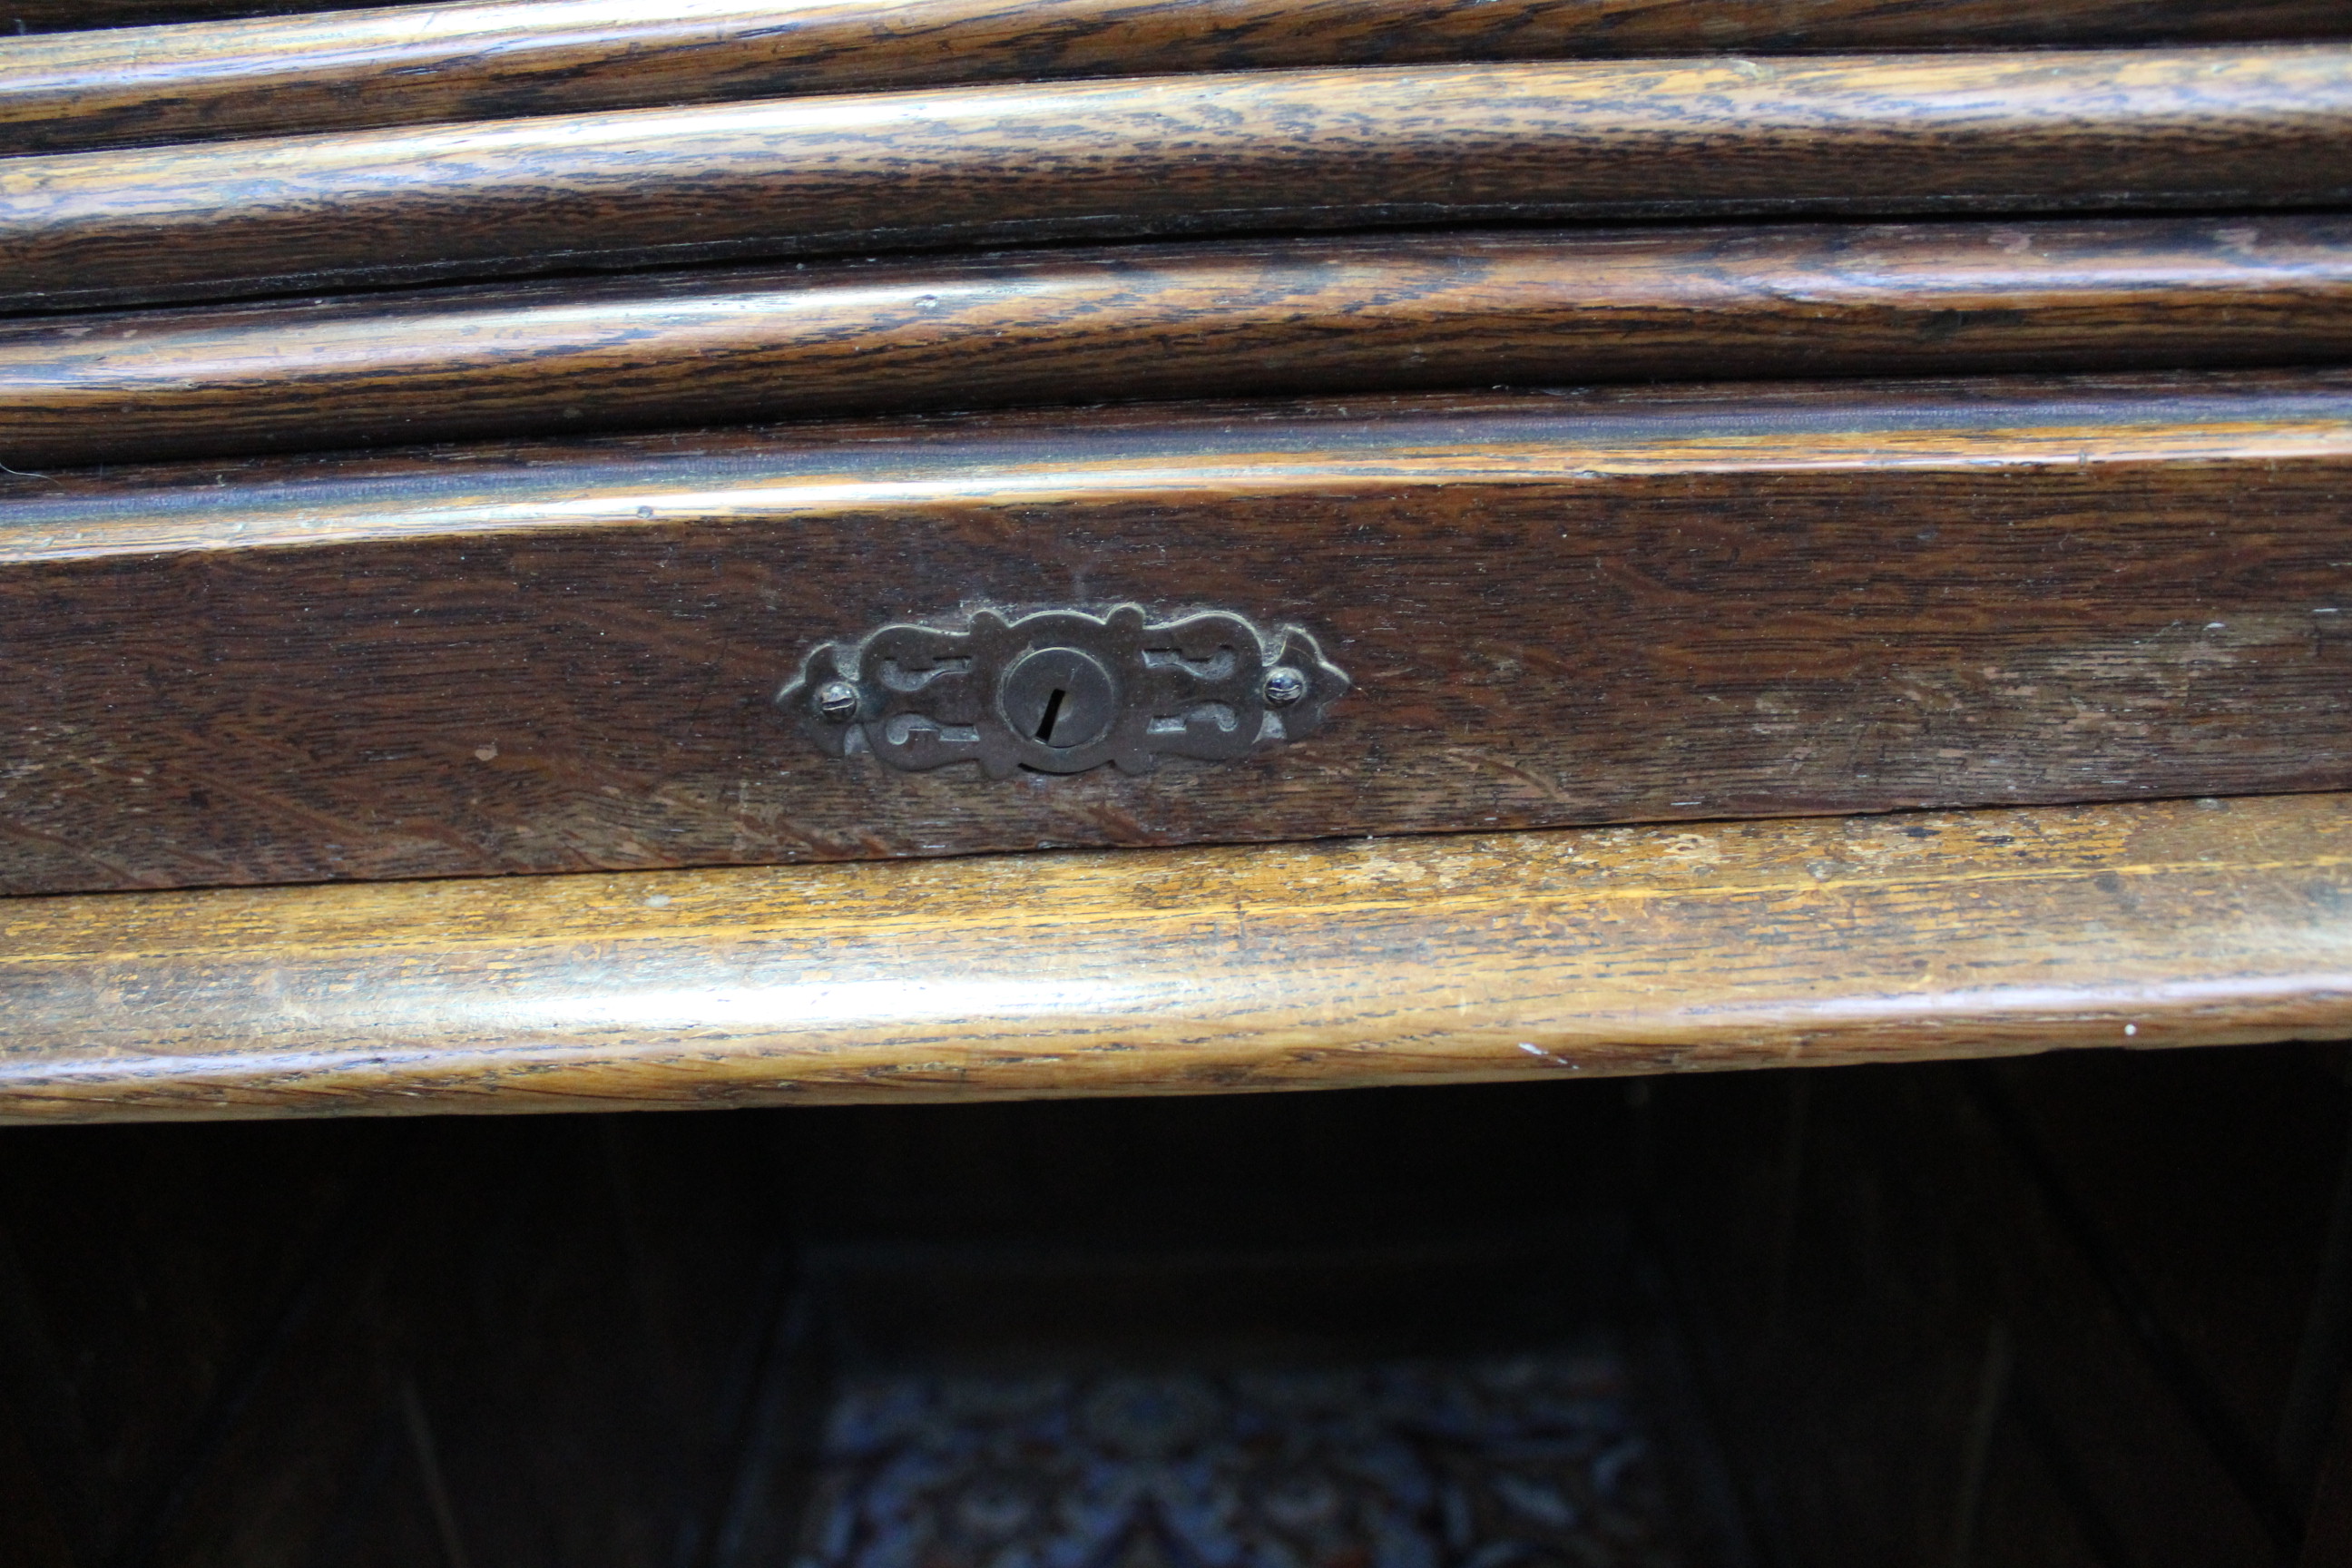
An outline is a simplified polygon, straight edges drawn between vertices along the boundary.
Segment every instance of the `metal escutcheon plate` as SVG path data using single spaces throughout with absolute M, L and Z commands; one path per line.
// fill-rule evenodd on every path
M 1267 630 L 1229 611 L 1194 612 L 1157 623 L 1132 603 L 1101 613 L 1055 608 L 1010 618 L 992 608 L 974 611 L 961 628 L 897 623 L 878 628 L 856 642 L 819 644 L 775 700 L 806 736 L 835 757 L 867 752 L 893 768 L 918 772 L 972 761 L 998 779 L 1022 769 L 1066 775 L 1110 763 L 1128 773 L 1147 773 L 1166 756 L 1230 762 L 1313 732 L 1350 683 L 1306 631 L 1289 625 Z

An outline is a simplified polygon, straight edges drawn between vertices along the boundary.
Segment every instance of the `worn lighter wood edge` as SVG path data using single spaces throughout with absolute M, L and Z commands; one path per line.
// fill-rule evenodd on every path
M 2326 847 L 2352 820 L 2352 795 L 2240 800 L 2200 821 L 2181 803 L 1936 814 L 1923 820 L 1979 834 L 1937 868 L 1927 850 L 1885 872 L 1708 882 L 1689 865 L 1695 844 L 1751 861 L 1776 831 L 1789 856 L 1833 842 L 1834 819 L 1382 841 L 1381 864 L 1486 858 L 1471 892 L 1152 905 L 1136 896 L 1193 867 L 1244 864 L 1248 851 L 1196 848 L 1055 857 L 1028 907 L 971 914 L 857 910 L 832 922 L 787 900 L 762 921 L 692 929 L 645 945 L 600 899 L 622 889 L 908 882 L 933 890 L 962 879 L 1001 900 L 1006 858 L 881 866 L 591 874 L 480 882 L 46 897 L 0 906 L 0 1005 L 18 1020 L 0 1043 L 0 1121 L 611 1108 L 1307 1089 L 2011 1054 L 2071 1047 L 2214 1045 L 2352 1035 L 2352 920 L 2291 912 L 2352 889 L 2352 856 Z M 1496 884 L 1493 858 L 1521 846 L 1539 855 L 1603 834 L 1632 885 L 1537 894 Z M 878 983 L 811 967 L 839 951 L 881 955 L 890 1009 L 824 1013 L 827 995 Z M 596 965 L 533 1024 L 531 954 L 570 942 Z M 1213 964 L 1181 933 L 1255 917 L 1276 950 Z M 764 1007 L 740 973 L 747 936 L 806 947 Z M 510 905 L 512 939 L 448 934 L 446 892 Z M 365 902 L 375 929 L 341 942 L 299 941 L 303 908 Z M 1691 929 L 1675 941 L 1578 910 L 1632 898 L 1682 915 Z M 970 963 L 973 933 L 1011 924 L 1019 939 L 991 949 L 999 978 L 926 974 L 928 953 Z M 1788 927 L 1843 921 L 1813 972 L 1777 973 Z M 131 942 L 42 942 L 42 927 L 106 933 L 125 904 L 150 912 Z M 41 1022 L 26 989 L 46 985 L 90 1010 L 87 1024 Z M 674 983 L 649 994 L 668 1013 L 630 1023 L 629 964 Z M 1072 952 L 1112 975 L 1120 1008 L 1051 964 Z M 276 906 L 289 940 L 257 945 L 232 911 Z M 1412 931 L 1419 964 L 1349 945 L 1398 930 Z M 1578 942 L 1500 939 L 1495 927 L 1575 926 Z M 2115 891 L 2125 878 L 2175 900 L 2154 916 Z M 215 906 L 231 913 L 221 939 L 163 941 L 159 925 L 208 933 Z M 2189 840 L 2158 858 L 2134 839 L 2144 829 Z M 1966 978 L 1921 986 L 1916 973 L 1936 958 Z M 1025 1005 L 988 1005 L 1019 969 Z M 2282 858 L 2267 839 L 2309 837 L 2312 853 Z M 1681 970 L 1694 942 L 1726 958 Z M 664 947 L 658 973 L 629 956 L 643 945 Z M 1345 860 L 1353 846 L 1286 850 Z M 1474 970 L 1456 980 L 1442 965 L 1465 952 Z M 1285 931 L 1325 932 L 1294 953 Z M 1889 916 L 1925 910 L 1921 930 Z M 2234 858 L 2233 839 L 2268 852 Z
M 876 478 L 853 473 L 795 475 L 715 488 L 639 479 L 605 491 L 503 501 L 467 501 L 443 494 L 423 502 L 399 500 L 397 481 L 372 501 L 347 507 L 289 505 L 295 516 L 272 521 L 266 511 L 204 521 L 133 510 L 39 523 L 0 511 L 0 566 L 216 551 L 326 549 L 359 543 L 540 531 L 602 531 L 704 521 L 824 523 L 879 507 L 1037 505 L 1144 497 L 1202 505 L 1243 495 L 1391 493 L 1403 487 L 1586 483 L 1681 474 L 1932 471 L 2342 461 L 2352 455 L 2352 421 L 2309 418 L 2196 423 L 2140 428 L 2064 426 L 1771 437 L 1661 437 L 1638 447 L 1461 443 L 1449 454 L 1418 443 L 1412 452 L 1372 461 L 1360 450 L 1168 456 L 1159 459 L 1059 460 L 1031 467 L 977 462 L 968 472 L 932 479 Z
M 0 898 L 0 988 L 10 973 L 37 966 L 127 961 L 184 960 L 225 963 L 242 953 L 270 953 L 273 931 L 265 921 L 242 930 L 231 923 L 285 894 L 282 889 L 225 889 Z M 1948 873 L 1908 869 L 1905 874 L 1811 877 L 1688 886 L 1622 885 L 1542 893 L 1548 910 L 1651 903 L 1697 897 L 1724 901 L 1785 896 L 2016 889 L 2032 883 L 2071 883 L 2089 874 L 2141 879 L 2197 876 L 2214 870 L 2209 860 L 2098 863 L 2094 874 L 2072 864 Z M 1192 910 L 1118 901 L 1130 881 L 1118 863 L 1097 865 L 1104 856 L 1163 857 L 1186 850 L 1147 849 L 1054 854 L 1050 861 L 1080 860 L 1087 868 L 1076 877 L 1046 877 L 1055 897 L 1093 898 L 1089 905 L 1050 907 L 1041 902 L 1002 910 L 990 918 L 993 931 L 1081 931 L 1091 937 L 1146 924 L 1160 928 L 1227 912 L 1216 903 Z M 71 898 L 134 899 L 152 904 L 174 902 L 216 932 L 210 941 L 30 949 L 11 947 L 23 931 L 45 926 L 37 902 Z M 428 927 L 386 929 L 372 915 L 350 934 L 303 943 L 302 955 L 499 954 L 566 951 L 581 940 L 579 933 L 520 933 L 497 927 L 496 916 L 471 929 L 450 930 L 447 910 L 436 909 Z M 917 912 L 878 912 L 865 904 L 835 909 L 814 897 L 797 907 L 792 921 L 697 922 L 684 934 L 716 947 L 790 931 L 811 936 L 839 930 L 886 942 L 937 931 L 938 920 Z M 1253 916 L 1295 921 L 1424 913 L 1430 900 L 1416 896 L 1256 900 L 1248 906 Z M 769 868 L 564 873 L 565 879 L 619 879 L 657 891 L 671 885 L 653 879 L 796 879 L 806 870 L 835 879 L 877 863 L 851 862 L 781 871 Z M 593 934 L 598 944 L 675 942 L 682 933 L 676 921 L 646 918 L 640 890 L 625 903 L 573 906 L 605 917 Z M 2229 863 L 2231 873 L 2255 876 L 2341 870 L 2352 865 L 2349 853 Z M 417 891 L 463 886 L 490 896 L 548 878 L 431 880 L 400 885 Z M 948 882 L 968 868 L 1022 856 L 926 861 Z M 1716 825 L 1677 824 L 1670 831 L 1686 835 Z M 1598 829 L 1530 831 L 1530 839 Z M 36 905 L 28 920 L 12 919 L 23 904 Z M 315 884 L 318 889 L 352 889 L 362 884 Z M 1268 846 L 1243 853 L 1269 854 L 1285 847 Z M 1149 863 L 1136 869 L 1164 875 Z M 881 863 L 891 875 L 902 863 Z M 609 923 L 625 914 L 633 924 Z

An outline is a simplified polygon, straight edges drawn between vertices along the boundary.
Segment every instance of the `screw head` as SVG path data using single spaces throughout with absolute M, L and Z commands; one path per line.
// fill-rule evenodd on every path
M 1304 674 L 1293 667 L 1276 666 L 1266 672 L 1262 684 L 1263 697 L 1268 705 L 1276 707 L 1286 706 L 1297 701 L 1307 694 L 1308 683 Z
M 836 680 L 824 683 L 816 689 L 813 700 L 815 711 L 825 721 L 842 723 L 856 715 L 861 704 L 860 695 L 856 688 L 848 682 Z

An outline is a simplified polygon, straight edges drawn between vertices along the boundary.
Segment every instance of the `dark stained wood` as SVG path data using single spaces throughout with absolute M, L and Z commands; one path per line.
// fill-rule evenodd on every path
M 2347 1381 L 2337 1400 L 2311 1505 L 2298 1568 L 2326 1568 L 2352 1557 L 2352 1380 Z
M 1135 844 L 2346 787 L 2352 783 L 2352 640 L 2339 631 L 2352 516 L 2352 376 L 2332 372 L 1905 384 L 1838 383 L 1005 415 L 341 458 L 263 459 L 9 480 L 0 563 L 0 884 L 19 891 L 946 854 L 1048 845 Z M 1307 628 L 1357 684 L 1314 737 L 1237 763 L 988 782 L 967 764 L 917 774 L 822 753 L 771 702 L 816 644 L 987 605 L 1111 606 L 1129 600 L 1159 611 L 1202 605 Z
M 10 1293 L 54 1340 L 62 1401 L 80 1416 L 85 1443 L 0 1474 L 0 1494 L 23 1504 L 0 1516 L 0 1560 L 16 1564 L 437 1564 L 623 1565 L 673 1562 L 714 1509 L 714 1475 L 731 1460 L 744 1341 L 765 1330 L 775 1289 L 754 1288 L 785 1258 L 779 1170 L 764 1130 L 637 1117 L 624 1129 L 593 1118 L 480 1126 L 468 1137 L 438 1121 L 328 1128 L 77 1130 L 63 1136 L 16 1129 L 0 1150 L 0 1190 L 24 1259 Z M 41 1505 L 79 1489 L 93 1500 L 94 1529 L 67 1536 Z M 455 1530 L 441 1529 L 415 1437 L 423 1425 Z M 30 1348 L 0 1320 L 0 1382 Z M 12 1433 L 0 1401 L 0 1453 Z
M 789 5 L 733 0 L 494 0 L 0 41 L 0 150 L 13 153 L 1013 79 L 1462 60 L 1685 55 L 1701 51 L 1906 48 L 1954 46 L 2272 41 L 2352 35 L 2352 15 L 2330 0 L 2273 0 L 2239 5 L 2207 0 L 1934 0 L 1927 5 L 1866 0 L 928 0 L 878 6 L 866 0 L 824 0 Z
M 1777 1561 L 1846 1568 L 1899 1561 L 1970 1565 L 2136 1563 L 2156 1568 L 2294 1562 L 2304 1510 L 2281 1507 L 2263 1465 L 2280 1343 L 2292 1352 L 2314 1276 L 2347 1109 L 2343 1086 L 2294 1047 L 2138 1056 L 2110 1052 L 1895 1071 L 1675 1079 L 1649 1086 L 1657 1229 L 1675 1267 L 1698 1359 L 1733 1464 Z
M 1045 402 L 1725 376 L 2290 363 L 2352 358 L 2352 218 L 2274 215 L 2256 217 L 1423 235 L 1152 246 L 437 289 L 404 295 L 27 321 L 0 328 L 0 460 L 14 468 L 807 416 Z
M 2202 1322 L 2182 1311 L 2174 1275 L 2180 1262 L 2142 1249 L 2147 1227 L 2124 1226 L 2076 1149 L 2050 1136 L 1994 1071 L 1966 1074 L 1967 1093 L 1956 1109 L 2006 1149 L 2014 1179 L 2047 1226 L 2049 1250 L 2065 1254 L 2101 1310 L 2090 1322 L 2071 1326 L 2081 1345 L 2059 1348 L 2042 1373 L 2048 1419 L 2126 1431 L 2142 1425 L 2116 1405 L 2107 1378 L 2090 1370 L 2086 1350 L 2131 1355 L 2179 1411 L 2186 1446 L 2202 1450 L 2217 1479 L 2236 1495 L 2244 1516 L 2282 1556 L 2294 1546 L 2303 1510 L 2276 1461 L 2273 1431 L 2252 1426 L 2217 1373 L 2243 1373 L 2198 1354 L 2212 1349 Z M 2223 1510 L 2185 1503 L 2176 1488 L 2150 1481 L 2179 1467 L 2136 1456 L 2110 1438 L 2105 1445 L 2072 1444 L 2084 1478 L 2122 1498 L 2118 1534 L 2153 1526 L 2151 1536 L 2196 1531 Z M 2305 1315 L 2313 1300 L 2307 1274 L 2302 1279 L 2248 1281 L 2233 1304 L 2261 1314 L 2273 1332 Z M 2275 1119 L 2263 1129 L 2266 1136 L 2315 1153 L 2340 1146 L 2341 1117 L 2322 1118 L 2315 1139 Z M 2214 1562 L 2242 1557 L 2189 1535 L 2132 1555 Z M 2263 1217 L 2285 1249 L 2308 1258 L 2318 1237 L 2312 1229 L 2275 1215 Z M 2018 1299 L 2031 1299 L 2044 1270 L 2013 1254 L 1994 1264 L 2025 1277 Z M 1980 1233 L 1991 1238 L 2021 1203 L 1997 1199 L 1979 1219 Z M 2292 1184 L 2314 1174 L 2305 1160 L 2291 1159 L 2271 1169 Z M 2296 1221 L 2325 1204 L 2327 1184 L 2320 1182 L 2317 1205 L 2298 1192 Z M 2198 1216 L 2183 1215 L 2182 1229 L 2199 1230 Z
M 268 4 L 261 0 L 9 0 L 0 10 L 0 26 L 18 33 L 80 30 L 138 25 L 170 24 L 229 17 L 247 17 L 299 12 L 307 8 L 299 3 Z
M 447 1255 L 422 1265 L 440 1284 L 415 1384 L 432 1421 L 452 1517 L 471 1563 L 606 1564 L 724 1561 L 682 1550 L 698 1537 L 709 1543 L 741 1436 L 759 1352 L 792 1282 L 792 1212 L 806 1187 L 777 1152 L 781 1130 L 755 1127 L 713 1141 L 674 1121 L 586 1119 L 518 1127 L 512 1150 L 488 1141 L 452 1141 L 478 1203 L 452 1205 Z M 805 1402 L 822 1397 L 821 1384 L 793 1390 Z
M 970 88 L 572 115 L 163 148 L 37 155 L 0 162 L 0 308 L 27 310 L 735 257 L 1065 238 L 1595 216 L 2330 205 L 2352 197 L 2352 47 L 2307 47 L 1366 68 Z
M 0 1468 L 0 1558 L 16 1563 L 435 1564 L 448 1560 L 400 1406 L 352 1398 L 387 1353 L 427 1419 L 466 1560 L 529 1568 L 758 1563 L 793 1554 L 790 1530 L 705 1554 L 743 1496 L 789 1520 L 811 1468 L 794 1434 L 818 1426 L 833 1364 L 1097 1366 L 1144 1347 L 1155 1369 L 1297 1351 L 1315 1363 L 1556 1336 L 1595 1322 L 1683 1347 L 1718 1419 L 1765 1562 L 1853 1568 L 1902 1564 L 2337 1568 L 2347 1539 L 2323 1497 L 2297 1556 L 2264 1538 L 2118 1310 L 2091 1254 L 2110 1244 L 2190 1287 L 2158 1303 L 2168 1331 L 2210 1329 L 2196 1300 L 2231 1301 L 2231 1335 L 2280 1330 L 2232 1300 L 2232 1260 L 2268 1240 L 2262 1271 L 2310 1272 L 2309 1217 L 2270 1206 L 2298 1180 L 2325 1188 L 2347 1097 L 2301 1047 L 2152 1052 L 2075 1051 L 1959 1068 L 1947 1063 L 1347 1092 L 789 1108 L 718 1117 L 608 1116 L 10 1129 L 0 1143 L 0 1211 L 38 1235 L 10 1295 L 52 1324 L 72 1395 L 90 1394 L 90 1446 L 68 1468 L 118 1511 L 160 1478 L 150 1455 L 115 1439 L 147 1413 L 113 1396 L 146 1368 L 268 1322 L 280 1272 L 352 1237 L 394 1253 L 392 1268 L 326 1269 L 308 1331 L 289 1334 L 196 1485 L 182 1533 L 135 1558 L 45 1529 L 45 1453 Z M 2116 1152 L 2114 1203 L 2086 1251 L 1978 1100 L 1984 1078 Z M 304 1487 L 299 1514 L 285 1508 L 302 1438 L 338 1410 L 370 1430 L 356 1461 Z M 320 1237 L 310 1212 L 363 1148 L 395 1155 L 377 1203 Z M 1980 1433 L 1987 1438 L 1972 1540 L 1955 1533 Z M 1656 1247 L 1672 1260 L 1675 1291 L 1626 1290 Z M 760 1343 L 801 1347 L 782 1380 L 760 1373 Z M 814 1301 L 817 1331 L 791 1331 L 785 1297 Z M 0 1372 L 27 1349 L 0 1324 Z M 1659 1392 L 1645 1378 L 1635 1407 L 1655 1419 Z M 275 1513 L 273 1536 L 236 1527 Z
M 2167 1058 L 2137 1077 L 2120 1077 L 2090 1058 L 2076 1058 L 2047 1073 L 1996 1073 L 1989 1082 L 2008 1138 L 2026 1152 L 2049 1200 L 2066 1212 L 2102 1275 L 2126 1294 L 2162 1369 L 2184 1392 L 2184 1403 L 2274 1517 L 2300 1512 L 2302 1490 L 2278 1458 L 2280 1434 L 2289 1424 L 2306 1320 L 2320 1305 L 2332 1210 L 2345 1150 L 2347 1098 L 2312 1063 L 2295 1074 L 2254 1075 L 2223 1055 Z M 2147 1158 L 2151 1146 L 2168 1152 L 2159 1166 Z
M 8 1213 L 0 1261 L 0 1369 L 37 1462 L 28 1479 L 47 1485 L 68 1563 L 181 1561 L 155 1550 L 181 1521 L 190 1469 L 216 1466 L 223 1442 L 291 1347 L 319 1352 L 320 1310 L 372 1271 L 383 1247 L 362 1227 L 383 1216 L 383 1139 L 362 1128 L 331 1147 L 315 1135 L 269 1139 L 256 1147 L 300 1160 L 302 1180 L 212 1160 L 184 1137 L 152 1141 L 135 1150 L 102 1139 L 83 1149 L 14 1142 L 0 1153 L 0 1194 Z M 247 1496 L 256 1513 L 281 1521 L 327 1502 L 279 1479 Z M 0 1556 L 16 1562 L 18 1520 L 0 1520 Z M 116 1184 L 145 1194 L 136 1213 L 125 1213 L 109 1198 Z M 27 1373 L 47 1386 L 24 1400 Z M 310 1436 L 325 1437 L 325 1423 L 310 1422 Z
M 41 1457 L 35 1453 L 5 1405 L 0 1405 L 0 1543 L 5 1543 L 23 1568 L 77 1568 L 69 1542 L 39 1481 Z
M 1197 1092 L 1622 1073 L 2335 1037 L 2352 1029 L 2352 805 L 2340 795 L 1111 854 L 29 900 L 0 904 L 0 982 L 11 1025 L 0 1046 L 0 1121 L 714 1107 L 755 1103 Z
M 26 1294 L 55 1317 L 76 1392 L 101 1386 L 155 1342 L 204 1344 L 234 1306 L 207 1287 L 226 1264 L 331 1252 L 340 1241 L 278 1226 L 291 1197 L 333 1184 L 348 1151 L 370 1146 L 397 1156 L 379 1205 L 341 1217 L 352 1241 L 393 1255 L 372 1294 L 366 1269 L 323 1280 L 310 1330 L 281 1340 L 275 1374 L 226 1422 L 234 1439 L 190 1486 L 186 1526 L 145 1552 L 44 1551 L 37 1469 L 0 1470 L 0 1490 L 28 1506 L 0 1515 L 0 1557 L 13 1568 L 105 1564 L 428 1568 L 462 1562 L 509 1568 L 750 1568 L 790 1559 L 842 1345 L 987 1343 L 1067 1354 L 1066 1329 L 1194 1357 L 1269 1342 L 1328 1360 L 1580 1333 L 1611 1304 L 1622 1226 L 1609 1226 L 1623 1118 L 1617 1097 L 1561 1085 L 1467 1086 L 1440 1094 L 1291 1095 L 964 1106 L 856 1107 L 711 1117 L 426 1118 L 359 1124 L 11 1128 L 0 1142 L 0 1196 L 54 1214 L 58 1244 L 32 1258 Z M 403 1384 L 426 1419 L 461 1552 L 446 1550 L 404 1413 Z M 76 1456 L 76 1474 L 115 1508 L 163 1478 L 142 1454 L 131 1466 Z M 298 1447 L 324 1416 L 361 1426 L 368 1439 L 334 1477 Z M 355 1398 L 353 1384 L 389 1358 L 399 1376 L 388 1399 Z M 121 1411 L 93 1404 L 95 1453 L 110 1458 Z M 0 1368 L 22 1349 L 0 1333 Z

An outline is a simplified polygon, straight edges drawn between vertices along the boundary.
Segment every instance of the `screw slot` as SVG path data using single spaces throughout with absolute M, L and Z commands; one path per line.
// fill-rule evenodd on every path
M 859 693 L 855 687 L 845 681 L 832 681 L 821 685 L 814 694 L 814 707 L 821 718 L 833 722 L 845 722 L 857 712 L 861 705 Z

